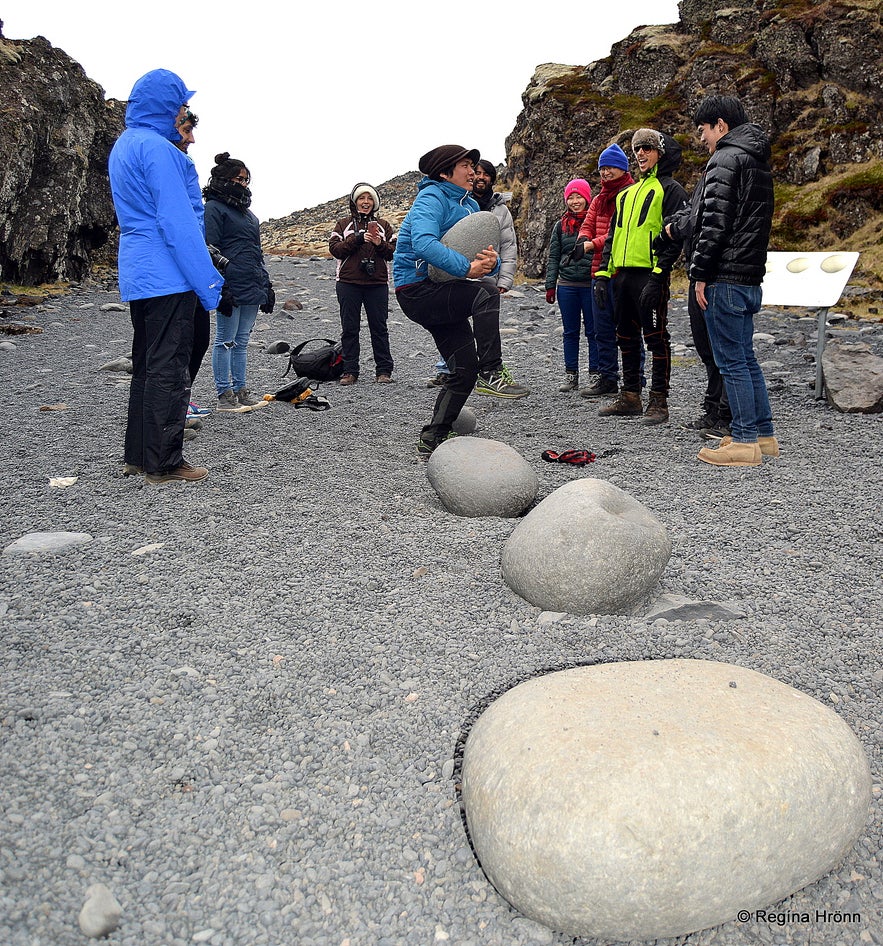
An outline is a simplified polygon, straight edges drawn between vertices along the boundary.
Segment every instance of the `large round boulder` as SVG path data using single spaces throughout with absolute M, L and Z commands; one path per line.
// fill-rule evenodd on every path
M 474 849 L 487 876 L 502 896 L 527 916 L 567 935 L 622 941 L 681 936 L 769 906 L 824 875 L 840 862 L 866 824 L 871 796 L 871 774 L 861 746 L 849 727 L 831 710 L 805 694 L 757 672 L 722 663 L 684 660 L 658 660 L 582 667 L 550 674 L 519 685 L 495 701 L 475 723 L 464 749 L 461 796 Z
M 586 478 L 572 481 L 556 490 L 534 508 L 517 526 L 505 544 L 502 555 L 503 578 L 514 592 L 544 610 L 579 614 L 626 612 L 644 599 L 657 582 L 671 556 L 672 546 L 665 527 L 648 509 L 624 491 L 604 480 Z
M 468 215 L 457 222 L 442 236 L 441 243 L 463 255 L 471 262 L 479 252 L 492 245 L 499 252 L 501 232 L 500 223 L 495 215 L 488 211 L 480 211 Z M 430 264 L 428 268 L 429 278 L 434 282 L 445 282 L 460 278 Z
M 538 489 L 538 481 L 536 473 L 523 457 L 507 444 L 489 439 L 470 437 L 458 437 L 443 442 L 432 454 L 427 465 L 427 476 L 445 508 L 454 514 L 467 517 L 514 517 L 520 515 L 535 500 Z

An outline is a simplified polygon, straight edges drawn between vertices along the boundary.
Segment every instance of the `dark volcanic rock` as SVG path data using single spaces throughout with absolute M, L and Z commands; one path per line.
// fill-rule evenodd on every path
M 4 40 L 0 33 L 0 100 L 3 104 L 3 130 L 0 139 L 0 277 L 23 285 L 85 276 L 97 250 L 115 241 L 116 224 L 106 166 L 109 151 L 123 128 L 125 104 L 105 98 L 102 88 L 88 78 L 76 62 L 41 36 L 29 41 Z

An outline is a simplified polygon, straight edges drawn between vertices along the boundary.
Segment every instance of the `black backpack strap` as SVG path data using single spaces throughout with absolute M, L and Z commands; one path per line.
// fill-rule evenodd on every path
M 300 343 L 290 351 L 288 367 L 282 377 L 286 377 L 288 373 L 292 370 L 293 361 L 307 345 L 313 342 L 323 342 L 331 346 L 335 345 L 334 340 L 316 337 L 307 339 Z

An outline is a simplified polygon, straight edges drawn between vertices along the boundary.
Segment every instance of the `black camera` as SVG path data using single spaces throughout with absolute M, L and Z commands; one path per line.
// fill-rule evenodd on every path
M 367 258 L 360 261 L 360 268 L 369 276 L 374 276 L 376 269 L 376 262 L 374 258 Z

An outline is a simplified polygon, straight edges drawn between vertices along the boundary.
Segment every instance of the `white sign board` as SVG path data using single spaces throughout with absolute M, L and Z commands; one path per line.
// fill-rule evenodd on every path
M 811 308 L 829 308 L 837 304 L 852 273 L 860 254 L 856 252 L 827 251 L 823 252 L 771 252 L 767 254 L 766 273 L 762 286 L 762 302 L 764 306 L 777 305 L 801 306 Z

